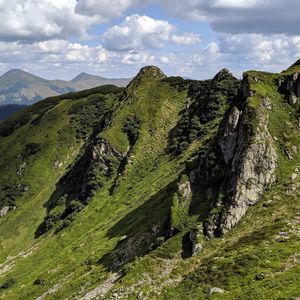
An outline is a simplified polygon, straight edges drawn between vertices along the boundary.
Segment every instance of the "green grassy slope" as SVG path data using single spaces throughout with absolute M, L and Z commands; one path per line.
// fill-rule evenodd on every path
M 171 161 L 165 150 L 169 131 L 174 127 L 177 121 L 186 101 L 186 91 L 179 92 L 166 83 L 162 83 L 154 78 L 152 84 L 144 80 L 138 87 L 142 96 L 131 104 L 130 111 L 142 119 L 142 126 L 139 134 L 139 138 L 131 154 L 133 162 L 128 164 L 118 186 L 112 195 L 108 193 L 112 182 L 108 181 L 105 187 L 99 190 L 91 203 L 77 215 L 75 220 L 70 227 L 55 235 L 51 232 L 34 241 L 33 236 L 34 231 L 46 212 L 42 207 L 48 199 L 59 177 L 64 171 L 63 167 L 58 171 L 49 166 L 49 161 L 43 160 L 43 166 L 36 155 L 32 171 L 38 178 L 27 178 L 31 185 L 37 181 L 37 186 L 47 186 L 47 190 L 41 191 L 39 196 L 29 202 L 20 202 L 16 211 L 8 214 L 2 221 L 1 230 L 5 231 L 5 226 L 14 223 L 24 224 L 22 218 L 16 215 L 22 213 L 30 215 L 30 224 L 26 224 L 26 232 L 5 238 L 2 247 L 4 249 L 2 261 L 9 255 L 17 254 L 24 248 L 35 246 L 28 256 L 8 259 L 1 269 L 8 265 L 13 267 L 3 277 L 3 282 L 10 278 L 16 278 L 16 284 L 10 288 L 1 292 L 0 297 L 28 299 L 36 297 L 58 283 L 63 285 L 52 297 L 57 299 L 80 293 L 79 286 L 87 289 L 91 286 L 96 285 L 107 276 L 106 269 L 110 266 L 111 258 L 104 255 L 115 249 L 120 248 L 119 242 L 122 237 L 126 236 L 130 237 L 141 255 L 148 251 L 149 246 L 156 238 L 156 234 L 142 241 L 138 241 L 141 234 L 147 232 L 154 226 L 158 226 L 158 231 L 165 231 L 165 225 L 168 220 L 173 184 L 184 166 L 183 159 Z M 68 145 L 65 141 L 59 155 L 63 161 L 68 155 L 70 160 L 77 154 L 82 143 L 75 142 L 74 133 Z M 128 103 L 122 103 L 110 128 L 102 133 L 112 145 L 117 147 L 110 139 L 110 132 L 114 131 L 116 126 L 122 126 L 122 114 L 127 115 Z M 51 124 L 51 132 L 55 135 L 68 120 L 62 110 L 58 123 L 61 127 L 55 128 L 55 123 Z M 28 123 L 4 139 L 3 147 L 7 146 L 9 139 L 14 140 L 17 133 L 27 129 Z M 60 109 L 70 107 L 72 100 L 62 100 L 51 112 Z M 37 128 L 39 133 L 47 134 L 42 126 L 45 126 L 49 111 L 43 117 Z M 56 173 L 46 178 L 39 178 L 40 171 L 36 169 Z M 43 279 L 46 285 L 34 285 L 33 283 L 38 278 Z M 70 148 L 74 146 L 74 156 L 70 156 Z M 70 126 L 70 133 L 75 130 Z M 54 159 L 49 153 L 49 160 Z M 29 192 L 34 193 L 33 186 Z M 56 143 L 51 141 L 51 146 Z M 12 152 L 11 157 L 16 157 Z M 25 205 L 30 203 L 30 208 Z M 16 153 L 21 150 L 16 149 Z
M 187 172 L 197 166 L 199 153 L 203 152 L 214 137 L 222 121 L 220 114 L 224 114 L 230 104 L 224 97 L 222 81 L 217 81 L 217 89 L 212 87 L 208 97 L 221 105 L 216 115 L 205 128 L 206 133 L 189 140 L 181 139 L 180 134 L 187 118 L 192 120 L 199 112 L 197 101 L 207 101 L 190 89 L 198 85 L 206 88 L 206 83 L 193 83 L 176 78 L 168 79 L 158 69 L 151 67 L 141 71 L 125 91 L 113 89 L 105 90 L 101 89 L 45 100 L 26 115 L 26 121 L 19 122 L 25 115 L 12 116 L 0 129 L 0 168 L 5 171 L 0 174 L 0 187 L 8 186 L 15 189 L 20 185 L 30 188 L 11 197 L 16 209 L 0 219 L 0 299 L 139 299 L 207 299 L 207 290 L 213 286 L 226 290 L 223 295 L 213 294 L 211 299 L 292 299 L 300 295 L 298 281 L 300 269 L 299 240 L 300 225 L 299 200 L 300 174 L 292 180 L 291 175 L 300 171 L 300 151 L 300 142 L 298 123 L 298 104 L 290 105 L 278 87 L 278 80 L 285 81 L 287 77 L 300 69 L 296 66 L 280 74 L 272 74 L 248 71 L 248 81 L 253 94 L 248 100 L 255 111 L 258 102 L 265 97 L 270 98 L 271 105 L 269 130 L 276 143 L 276 150 L 279 157 L 276 183 L 266 193 L 258 204 L 253 206 L 239 224 L 227 236 L 207 240 L 203 237 L 203 250 L 195 256 L 186 255 L 187 233 L 199 223 L 198 218 L 205 218 L 209 209 L 207 202 L 197 205 L 197 212 L 189 210 L 183 214 L 177 213 L 180 208 L 186 209 L 185 204 L 177 205 L 174 196 L 183 197 L 178 191 L 178 183 L 184 182 Z M 100 138 L 105 140 L 114 150 L 125 157 L 94 193 L 90 202 L 79 210 L 67 227 L 55 234 L 55 228 L 36 238 L 36 230 L 44 220 L 51 199 L 61 192 L 60 179 L 77 164 L 78 159 Z M 186 143 L 181 153 L 171 153 L 169 147 L 175 127 L 177 139 Z M 179 214 L 180 229 L 173 234 L 170 230 L 172 225 L 171 212 Z M 103 111 L 96 105 L 103 100 L 109 110 L 108 119 L 100 126 Z M 187 106 L 191 101 L 193 110 L 193 115 L 187 114 Z M 7 201 L 7 193 L 4 188 L 0 201 Z M 25 167 L 19 167 L 26 162 Z
M 265 195 L 257 205 L 253 206 L 239 224 L 227 235 L 221 239 L 214 239 L 204 242 L 204 250 L 197 255 L 184 260 L 182 258 L 182 244 L 184 232 L 173 237 L 155 251 L 131 265 L 128 272 L 114 287 L 107 298 L 114 294 L 125 295 L 123 298 L 174 299 L 296 299 L 300 294 L 300 287 L 298 281 L 300 273 L 300 218 L 299 175 L 295 179 L 291 179 L 292 173 L 297 174 L 300 162 L 299 152 L 293 154 L 292 158 L 287 155 L 287 150 L 291 151 L 292 146 L 300 147 L 300 142 L 298 122 L 298 105 L 291 106 L 278 91 L 278 79 L 285 80 L 287 75 L 300 71 L 299 67 L 279 74 L 268 74 L 260 72 L 248 72 L 250 85 L 253 95 L 249 101 L 256 103 L 266 97 L 271 98 L 271 105 L 269 131 L 276 141 L 276 148 L 279 158 L 276 183 Z M 208 290 L 213 287 L 218 287 L 224 290 L 224 294 L 214 294 L 208 298 Z

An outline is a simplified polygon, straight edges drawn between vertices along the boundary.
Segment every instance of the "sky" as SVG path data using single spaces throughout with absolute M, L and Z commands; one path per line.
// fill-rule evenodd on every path
M 300 58 L 300 0 L 136 0 L 0 0 L 0 74 L 16 67 L 49 79 L 71 79 L 82 71 L 107 77 L 133 77 L 144 65 L 157 65 L 169 76 L 176 75 L 196 79 L 210 78 L 222 68 L 227 68 L 240 79 L 244 70 L 255 69 L 276 72 L 283 70 Z

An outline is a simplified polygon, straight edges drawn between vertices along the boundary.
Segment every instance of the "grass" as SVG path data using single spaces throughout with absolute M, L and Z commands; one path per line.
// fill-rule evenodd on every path
M 65 141 L 59 153 L 59 159 L 72 161 L 83 145 L 75 139 L 73 127 L 68 125 L 67 113 L 73 101 L 65 100 L 43 116 L 40 123 L 33 128 L 39 134 L 49 135 L 42 144 L 40 135 L 25 142 L 32 142 L 39 140 L 46 152 L 40 151 L 40 157 L 35 156 L 24 176 L 32 185 L 30 192 L 35 197 L 29 201 L 20 200 L 18 209 L 7 217 L 0 229 L 2 234 L 8 227 L 13 228 L 12 224 L 24 224 L 28 220 L 23 232 L 8 232 L 2 245 L 2 261 L 6 260 L 8 253 L 14 254 L 35 244 L 35 247 L 31 254 L 25 257 L 15 258 L 13 268 L 2 277 L 0 284 L 10 277 L 16 278 L 16 285 L 0 293 L 0 298 L 15 299 L 16 295 L 21 299 L 27 299 L 37 297 L 59 282 L 64 285 L 51 298 L 71 297 L 74 292 L 78 293 L 81 286 L 89 289 L 96 285 L 107 276 L 104 258 L 111 250 L 120 248 L 120 239 L 125 234 L 135 240 L 157 224 L 163 232 L 170 210 L 170 202 L 173 192 L 172 182 L 178 177 L 184 167 L 184 157 L 173 161 L 165 152 L 168 132 L 176 123 L 186 100 L 184 91 L 180 93 L 170 89 L 168 83 L 159 83 L 159 88 L 154 95 L 151 91 L 154 85 L 149 83 L 141 88 L 141 94 L 145 94 L 136 105 L 134 110 L 138 117 L 143 115 L 142 126 L 138 141 L 133 151 L 132 163 L 128 165 L 116 191 L 111 196 L 109 193 L 110 181 L 98 192 L 91 203 L 76 216 L 76 220 L 70 227 L 55 235 L 51 232 L 34 241 L 33 235 L 34 231 L 44 216 L 45 210 L 42 206 L 47 200 L 60 176 L 64 173 L 67 162 L 62 169 L 54 169 L 52 164 L 56 157 L 60 139 L 62 135 Z M 132 111 L 125 103 L 115 116 L 110 129 L 103 135 L 110 139 L 112 132 L 122 126 L 122 118 Z M 8 140 L 14 141 L 17 135 L 27 132 L 30 125 L 26 124 L 5 139 L 5 148 Z M 148 241 L 140 251 L 141 255 L 147 252 L 152 241 Z M 40 277 L 46 284 L 37 286 L 33 282 Z M 154 106 L 152 101 L 156 101 L 156 96 L 161 98 Z M 41 186 L 45 186 L 44 190 L 35 191 Z M 42 169 L 44 176 L 38 176 Z M 69 151 L 73 147 L 72 156 Z M 164 193 L 156 193 L 164 189 Z M 108 140 L 118 148 L 113 141 Z M 149 100 L 149 105 L 144 104 Z
M 37 125 L 28 123 L 13 131 L 9 136 L 0 138 L 1 168 L 7 170 L 0 175 L 0 184 L 21 180 L 30 186 L 30 190 L 17 199 L 17 210 L 0 219 L 0 229 L 1 243 L 0 260 L 12 268 L 1 275 L 0 286 L 12 278 L 16 280 L 10 288 L 0 291 L 0 299 L 34 299 L 57 285 L 57 289 L 44 299 L 69 299 L 81 297 L 104 281 L 109 275 L 109 270 L 117 259 L 122 259 L 124 275 L 107 295 L 107 299 L 116 292 L 129 299 L 143 298 L 156 299 L 207 299 L 207 289 L 216 285 L 225 290 L 224 295 L 213 294 L 212 299 L 291 299 L 300 295 L 298 281 L 300 269 L 298 257 L 299 252 L 300 206 L 298 190 L 290 192 L 291 188 L 299 181 L 292 183 L 290 176 L 300 161 L 299 152 L 289 161 L 285 151 L 294 145 L 300 150 L 300 142 L 294 108 L 287 104 L 275 86 L 276 74 L 250 72 L 249 80 L 254 94 L 248 105 L 255 111 L 264 97 L 269 96 L 273 108 L 269 113 L 269 131 L 274 139 L 279 158 L 276 184 L 267 192 L 259 203 L 251 208 L 239 224 L 223 239 L 202 240 L 204 248 L 199 254 L 188 258 L 182 256 L 189 230 L 195 227 L 199 217 L 207 213 L 207 203 L 199 203 L 199 212 L 186 218 L 182 230 L 171 238 L 166 239 L 173 196 L 178 190 L 177 184 L 187 167 L 193 169 L 197 164 L 197 156 L 208 141 L 195 140 L 188 149 L 177 157 L 171 156 L 166 151 L 168 136 L 179 120 L 187 98 L 186 90 L 177 91 L 166 82 L 150 77 L 128 90 L 127 99 L 120 102 L 110 95 L 111 107 L 118 106 L 107 129 L 100 133 L 117 151 L 126 152 L 129 146 L 128 138 L 122 129 L 129 115 L 141 120 L 138 138 L 130 154 L 129 160 L 114 192 L 109 192 L 113 179 L 107 180 L 102 188 L 98 190 L 89 205 L 79 212 L 69 227 L 56 234 L 52 231 L 34 240 L 34 232 L 45 216 L 45 204 L 54 190 L 56 184 L 80 152 L 84 150 L 84 140 L 76 139 L 76 126 L 70 123 L 69 109 L 77 101 L 84 105 L 88 98 L 74 100 L 68 99 L 62 100 L 44 113 Z M 37 143 L 42 146 L 40 151 L 26 160 L 27 166 L 21 179 L 15 174 L 21 161 L 18 157 L 27 143 Z M 52 163 L 56 160 L 64 162 L 61 168 L 54 168 Z M 28 252 L 11 259 L 7 256 L 16 255 L 27 248 Z M 213 131 L 208 139 L 217 132 Z

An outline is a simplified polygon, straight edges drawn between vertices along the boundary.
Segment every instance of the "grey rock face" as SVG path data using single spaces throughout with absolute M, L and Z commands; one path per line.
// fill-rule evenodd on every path
M 268 120 L 271 107 L 271 100 L 267 97 L 261 100 L 255 108 L 249 105 L 249 84 L 246 77 L 242 88 L 245 98 L 241 99 L 239 107 L 233 106 L 228 115 L 224 126 L 220 129 L 218 137 L 217 144 L 212 144 L 204 154 L 200 158 L 200 164 L 198 168 L 189 175 L 192 180 L 192 186 L 202 190 L 198 200 L 204 199 L 210 203 L 210 211 L 203 223 L 204 233 L 208 239 L 215 235 L 220 236 L 228 232 L 231 228 L 237 224 L 251 206 L 258 202 L 266 190 L 271 186 L 275 179 L 275 173 L 278 157 L 274 146 L 273 139 L 268 130 Z
M 185 200 L 185 202 L 188 201 L 188 200 L 190 196 L 192 191 L 191 190 L 191 186 L 190 181 L 187 180 L 187 181 L 182 182 L 178 183 L 178 192 L 182 195 Z
M 105 172 L 109 171 L 109 167 L 106 162 L 105 157 L 113 157 L 119 160 L 120 161 L 127 155 L 127 151 L 125 154 L 119 152 L 112 147 L 106 140 L 101 138 L 94 146 L 92 150 L 92 161 L 100 163 L 100 164 Z
M 94 147 L 93 156 L 94 160 L 95 159 L 99 156 L 103 155 L 114 156 L 118 158 L 125 158 L 128 152 L 124 153 L 119 152 L 110 145 L 106 140 L 101 138 L 98 143 L 97 147 Z
M 240 118 L 241 112 L 236 108 L 238 107 L 234 106 L 230 114 L 227 122 L 224 129 L 223 138 L 219 140 L 219 145 L 222 151 L 223 156 L 226 164 L 226 166 L 233 157 L 234 151 L 236 147 L 237 138 L 238 122 Z
M 288 101 L 290 105 L 294 105 L 299 101 L 300 95 L 300 78 L 299 73 L 295 72 L 290 76 L 289 77 L 286 82 L 286 90 L 288 93 Z
M 258 111 L 257 117 L 258 121 L 257 127 L 254 130 L 254 134 L 251 138 L 250 144 L 246 142 L 249 138 L 243 129 L 247 118 L 242 118 L 240 122 L 236 147 L 231 155 L 234 155 L 231 166 L 232 174 L 227 190 L 228 200 L 225 202 L 229 204 L 226 208 L 226 212 L 224 212 L 220 226 L 221 232 L 225 233 L 233 227 L 243 216 L 251 205 L 256 204 L 263 194 L 265 190 L 271 186 L 275 179 L 275 171 L 278 158 L 274 147 L 272 138 L 268 130 L 268 114 L 262 106 Z
M 202 244 L 199 242 L 199 238 L 203 236 L 203 234 L 202 230 L 200 230 L 196 228 L 196 229 L 191 230 L 189 234 L 189 238 L 191 243 L 192 243 L 192 250 L 191 252 L 192 256 L 193 256 L 200 252 L 203 248 Z
M 220 294 L 224 294 L 225 291 L 222 289 L 218 287 L 211 287 L 213 288 L 209 288 L 208 293 L 209 298 L 212 294 L 216 293 Z
M 10 208 L 9 206 L 5 206 L 1 208 L 0 211 L 0 217 L 4 217 L 8 212 Z

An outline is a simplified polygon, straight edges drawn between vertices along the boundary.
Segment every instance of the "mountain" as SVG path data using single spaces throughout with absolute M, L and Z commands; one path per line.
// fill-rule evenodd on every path
M 11 104 L 13 105 L 0 105 L 0 121 L 1 121 L 7 118 L 11 115 L 20 110 L 26 107 L 25 105 L 15 105 Z
M 130 79 L 126 78 L 106 78 L 99 76 L 89 74 L 82 72 L 84 73 L 81 73 L 71 80 L 72 83 L 74 83 L 79 86 L 82 86 L 82 89 L 92 88 L 93 87 L 102 85 L 111 84 L 121 87 L 127 86 L 130 81 Z
M 0 76 L 0 104 L 18 104 L 29 105 L 38 101 L 46 97 L 59 95 L 65 93 L 83 90 L 106 84 L 113 84 L 119 86 L 125 86 L 129 83 L 130 79 L 126 78 L 115 79 L 113 78 L 109 79 L 98 76 L 85 73 L 80 74 L 70 81 L 58 80 L 47 80 L 19 69 L 13 69 Z
M 166 76 L 159 68 L 152 66 L 143 67 L 126 88 L 107 85 L 83 91 L 45 99 L 18 112 L 0 124 L 0 238 L 0 299 L 268 299 L 296 299 L 300 297 L 299 277 L 300 271 L 299 235 L 300 231 L 300 146 L 299 123 L 300 99 L 300 65 L 296 64 L 278 74 L 255 71 L 245 72 L 242 80 L 238 80 L 226 69 L 220 71 L 212 79 L 201 81 Z

